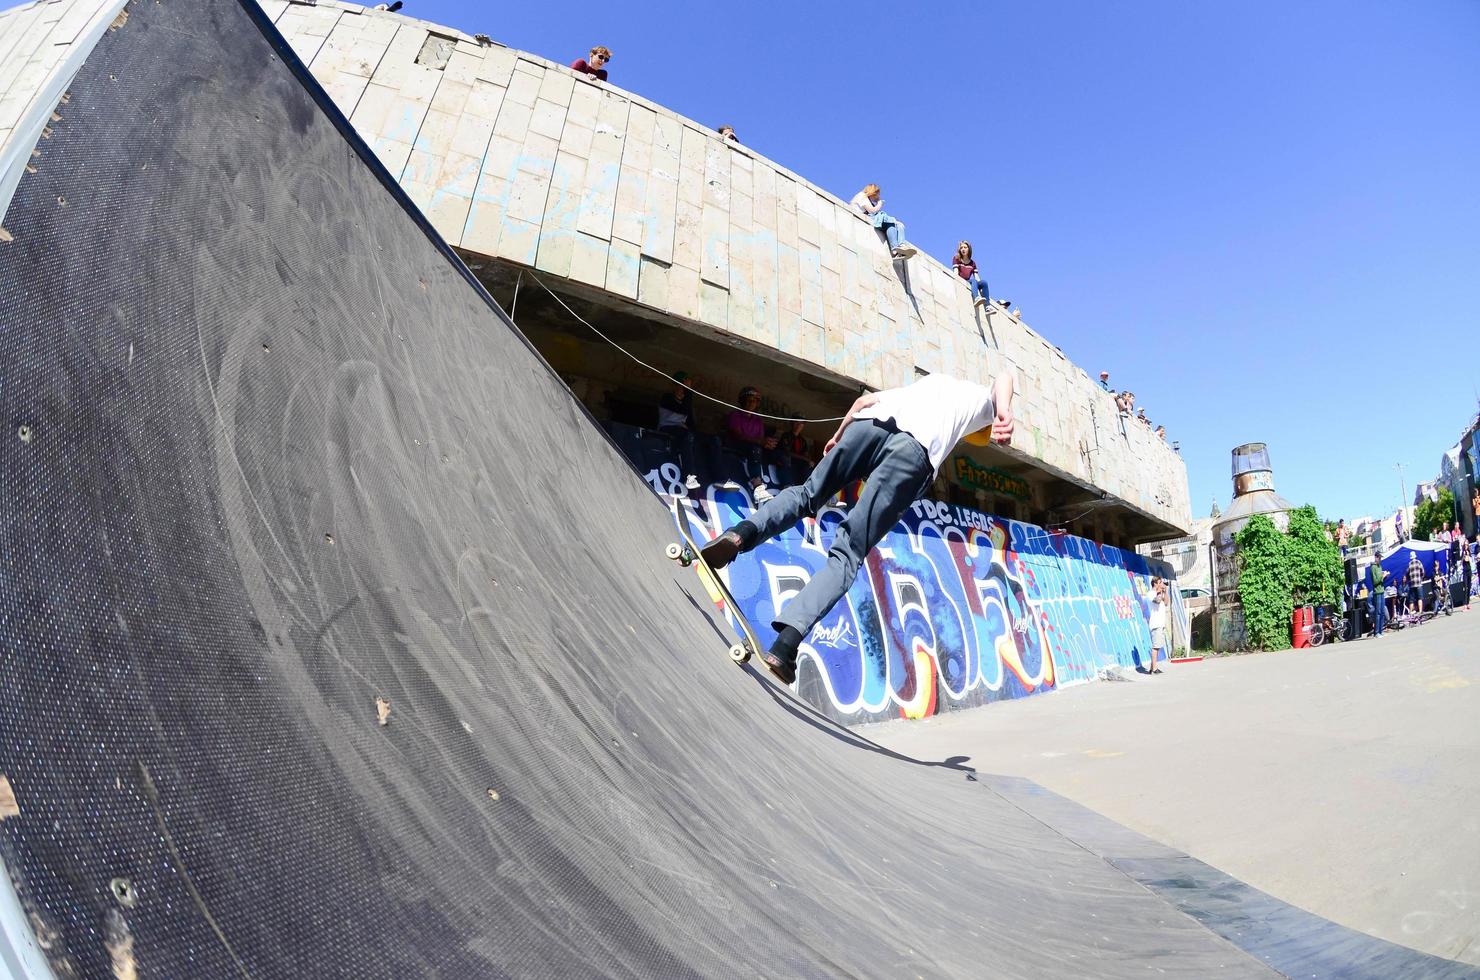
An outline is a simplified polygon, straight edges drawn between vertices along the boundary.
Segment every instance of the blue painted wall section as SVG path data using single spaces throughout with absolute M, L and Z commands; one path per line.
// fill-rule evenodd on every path
M 854 723 L 900 717 L 916 718 L 1094 680 L 1110 665 L 1141 666 L 1149 655 L 1150 577 L 1170 574 L 1170 567 L 1132 552 L 949 504 L 921 499 L 871 552 L 851 590 L 804 640 L 797 681 L 802 695 L 838 720 Z M 841 501 L 743 556 L 724 571 L 727 583 L 764 644 L 773 640 L 772 615 L 823 566 L 835 529 L 848 512 Z M 731 485 L 713 485 L 681 508 L 697 541 L 707 541 L 752 512 L 748 493 Z M 1173 586 L 1173 618 L 1186 616 Z

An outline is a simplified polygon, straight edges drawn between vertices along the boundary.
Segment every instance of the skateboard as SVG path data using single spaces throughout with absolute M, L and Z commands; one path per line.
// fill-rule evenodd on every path
M 761 645 L 754 631 L 717 570 L 710 567 L 701 557 L 700 547 L 689 533 L 686 515 L 681 512 L 679 502 L 675 499 L 670 508 L 682 541 L 668 544 L 665 550 L 666 557 L 677 562 L 684 567 L 694 566 L 711 599 L 720 610 L 729 613 L 733 623 L 737 625 L 741 640 L 729 647 L 729 656 L 736 664 L 743 664 L 761 650 Z

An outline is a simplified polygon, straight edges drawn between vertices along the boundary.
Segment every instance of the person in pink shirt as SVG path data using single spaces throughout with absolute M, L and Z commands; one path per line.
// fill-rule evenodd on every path
M 611 51 L 604 46 L 596 46 L 591 49 L 588 55 L 588 59 L 578 59 L 570 64 L 571 69 L 606 82 L 608 75 L 605 66 L 610 62 L 612 55 Z
M 755 412 L 760 407 L 761 397 L 759 390 L 752 386 L 747 386 L 739 392 L 737 403 L 740 407 L 728 413 L 725 419 L 725 441 L 730 448 L 740 455 L 750 478 L 753 497 L 757 504 L 770 500 L 773 495 L 765 483 L 764 470 L 766 455 L 775 450 L 778 440 L 767 434 L 764 422 Z

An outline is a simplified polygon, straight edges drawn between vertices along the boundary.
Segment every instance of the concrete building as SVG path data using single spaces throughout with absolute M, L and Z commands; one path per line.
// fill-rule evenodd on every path
M 263 7 L 390 171 L 599 419 L 650 427 L 654 404 L 669 383 L 637 362 L 703 376 L 702 390 L 727 403 L 747 383 L 763 388 L 763 411 L 814 418 L 839 415 L 858 391 L 896 386 L 936 371 L 982 381 L 1011 366 L 1021 379 L 1019 434 L 1012 447 L 962 446 L 934 490 L 943 499 L 1123 547 L 1186 534 L 1191 524 L 1184 461 L 1148 428 L 1120 419 L 1111 398 L 1057 347 L 1001 307 L 975 311 L 965 285 L 949 268 L 927 255 L 892 263 L 879 234 L 833 193 L 643 96 L 594 81 L 535 55 L 480 41 L 447 27 L 344 3 L 267 0 Z M 713 431 L 724 407 L 700 408 L 699 428 Z M 824 440 L 831 426 L 817 425 L 805 435 Z
M 1124 548 L 1186 534 L 1192 524 L 1182 457 L 1147 428 L 1119 418 L 1111 398 L 1055 345 L 1000 306 L 976 311 L 960 277 L 929 255 L 892 263 L 880 235 L 839 196 L 645 97 L 588 79 L 556 63 L 439 25 L 347 3 L 264 0 L 262 7 L 390 172 L 599 419 L 645 426 L 667 381 L 632 360 L 703 376 L 705 392 L 729 403 L 743 384 L 763 387 L 762 411 L 815 418 L 838 415 L 857 392 L 896 386 L 937 371 L 983 382 L 1009 366 L 1020 377 L 1019 434 L 1012 447 L 962 446 L 934 491 L 939 498 Z M 95 25 L 99 2 L 69 0 L 16 8 L 12 34 L 44 41 L 0 91 L 0 141 L 48 90 L 69 47 Z M 700 427 L 713 429 L 722 407 L 700 413 Z M 806 435 L 825 439 L 827 426 L 813 426 Z

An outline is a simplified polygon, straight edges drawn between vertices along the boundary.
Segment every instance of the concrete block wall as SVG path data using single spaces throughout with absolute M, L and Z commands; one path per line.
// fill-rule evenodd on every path
M 72 46 L 96 18 L 104 15 L 117 5 L 113 0 L 41 0 L 13 7 L 0 13 L 0 147 L 7 144 L 14 129 L 66 57 Z
M 839 198 L 745 147 L 725 144 L 715 132 L 630 92 L 590 80 L 537 56 L 476 40 L 450 28 L 346 3 L 262 0 L 261 6 L 401 185 L 448 241 L 467 251 L 529 266 L 548 277 L 572 280 L 675 316 L 710 325 L 877 389 L 913 381 L 918 367 L 984 382 L 1010 364 L 1021 378 L 1019 449 L 1048 471 L 1103 491 L 1179 529 L 1191 526 L 1185 469 L 1181 458 L 1140 425 L 1122 426 L 1108 397 L 1052 344 L 1006 312 L 977 313 L 959 276 L 928 255 L 893 264 L 879 234 Z M 30 4 L 0 15 L 0 129 L 21 113 L 84 24 L 107 5 L 101 0 L 55 0 Z

